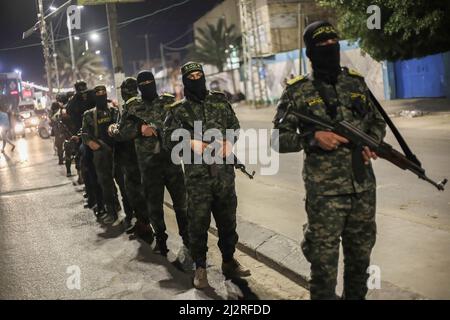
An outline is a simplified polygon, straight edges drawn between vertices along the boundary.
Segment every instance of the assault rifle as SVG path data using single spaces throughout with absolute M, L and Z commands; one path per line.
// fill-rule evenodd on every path
M 341 121 L 334 125 L 325 121 L 318 117 L 313 115 L 308 115 L 301 113 L 288 110 L 287 114 L 291 114 L 308 123 L 333 132 L 345 138 L 357 147 L 361 148 L 365 146 L 369 147 L 373 151 L 380 157 L 390 162 L 403 170 L 409 170 L 421 179 L 426 181 L 436 187 L 439 191 L 443 191 L 444 187 L 448 180 L 444 178 L 441 182 L 436 182 L 427 177 L 423 168 L 417 158 L 414 158 L 414 161 L 408 158 L 388 144 L 384 142 L 379 142 L 375 139 L 350 123 L 346 121 Z

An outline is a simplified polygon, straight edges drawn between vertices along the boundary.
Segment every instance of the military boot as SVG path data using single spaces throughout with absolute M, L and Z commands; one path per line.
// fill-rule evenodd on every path
M 207 273 L 206 269 L 202 267 L 197 267 L 199 268 L 196 268 L 194 277 L 193 284 L 196 289 L 204 289 L 208 287 L 209 287 L 208 279 L 207 277 Z
M 156 245 L 154 249 L 154 252 L 157 253 L 161 254 L 161 255 L 166 257 L 168 252 L 169 251 L 167 247 L 166 240 L 158 239 L 156 241 Z
M 141 221 L 137 220 L 135 227 L 135 232 L 136 236 L 140 238 L 144 241 L 149 244 L 152 244 L 154 240 L 154 234 L 153 230 L 149 224 L 146 224 Z
M 227 262 L 223 262 L 222 265 L 222 271 L 226 278 L 234 278 L 247 277 L 251 275 L 251 273 L 249 269 L 243 266 L 234 258 L 233 259 Z

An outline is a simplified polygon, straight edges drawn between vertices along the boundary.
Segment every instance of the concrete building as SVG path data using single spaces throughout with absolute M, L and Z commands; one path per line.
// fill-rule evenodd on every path
M 252 36 L 250 41 L 250 45 L 255 47 L 261 44 L 261 48 L 257 50 L 259 55 L 266 56 L 298 49 L 299 45 L 299 35 L 303 27 L 310 22 L 321 19 L 326 19 L 333 23 L 335 22 L 335 16 L 333 11 L 317 6 L 315 2 L 310 0 L 247 0 L 252 8 Z M 215 25 L 220 18 L 224 18 L 228 26 L 234 24 L 237 32 L 240 36 L 242 32 L 241 12 L 240 8 L 241 0 L 225 0 L 203 16 L 194 23 L 194 36 L 198 35 L 198 29 L 206 27 L 209 24 Z M 299 27 L 299 17 L 303 17 L 304 21 L 303 25 Z

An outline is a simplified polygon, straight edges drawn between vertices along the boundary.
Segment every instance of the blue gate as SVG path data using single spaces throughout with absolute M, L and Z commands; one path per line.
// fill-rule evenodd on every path
M 397 98 L 433 97 L 442 97 L 446 95 L 445 88 L 445 72 L 444 67 L 443 54 L 436 54 L 417 59 L 405 60 L 395 62 L 395 71 L 396 93 Z

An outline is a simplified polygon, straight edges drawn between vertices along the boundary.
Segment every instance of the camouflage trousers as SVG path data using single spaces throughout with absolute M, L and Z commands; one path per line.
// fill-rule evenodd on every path
M 189 248 L 188 221 L 187 216 L 186 191 L 184 181 L 184 177 L 181 165 L 176 165 L 171 162 L 170 156 L 162 155 L 155 155 L 150 159 L 140 158 L 139 163 L 139 167 L 141 172 L 145 198 L 147 202 L 147 206 L 150 213 L 150 218 L 151 224 L 154 230 L 157 241 L 165 242 L 168 237 L 166 231 L 166 225 L 164 219 L 164 190 L 167 189 L 171 197 L 176 217 L 179 233 L 183 240 L 184 245 Z
M 125 191 L 131 207 L 134 212 L 137 219 L 145 224 L 150 224 L 149 214 L 147 208 L 146 201 L 144 197 L 143 188 L 141 178 L 141 174 L 139 168 L 136 163 L 125 163 L 121 162 L 120 165 L 124 174 L 124 183 Z
M 67 140 L 66 140 L 63 145 L 64 150 L 65 164 L 67 173 L 71 173 L 71 169 L 72 161 L 73 159 L 75 162 L 75 166 L 77 171 L 80 170 L 80 161 L 79 146 L 81 145 L 73 141 Z
M 102 188 L 103 201 L 106 207 L 107 212 L 117 218 L 117 213 L 120 209 L 120 204 L 118 198 L 117 190 L 115 182 L 117 182 L 121 192 L 123 206 L 127 217 L 132 215 L 132 209 L 130 205 L 126 194 L 124 180 L 124 174 L 119 166 L 115 165 L 114 164 L 113 150 L 102 145 L 101 148 L 93 152 L 93 160 L 98 182 Z
M 189 236 L 191 241 L 190 252 L 196 267 L 202 267 L 206 268 L 208 230 L 210 226 L 211 218 L 211 212 L 214 217 L 218 232 L 218 246 L 222 255 L 223 261 L 230 261 L 233 257 L 238 237 L 236 230 L 236 219 L 237 199 L 234 180 L 234 168 L 231 166 L 225 177 L 221 176 L 215 177 L 204 176 L 196 177 L 190 177 L 186 179 L 186 185 L 188 201 Z
M 55 135 L 54 146 L 57 152 L 59 163 L 61 163 L 61 165 L 64 161 L 64 145 L 65 137 L 58 132 L 57 131 Z
M 304 239 L 301 244 L 304 255 L 311 264 L 311 270 L 310 289 L 311 299 L 336 299 L 336 289 L 339 254 L 339 246 L 342 238 L 344 261 L 344 284 L 343 299 L 364 299 L 368 291 L 367 284 L 368 275 L 367 270 L 370 264 L 370 255 L 376 240 L 376 224 L 375 220 L 376 202 L 376 190 L 354 194 L 330 196 L 306 195 L 306 209 L 308 221 L 304 226 Z

